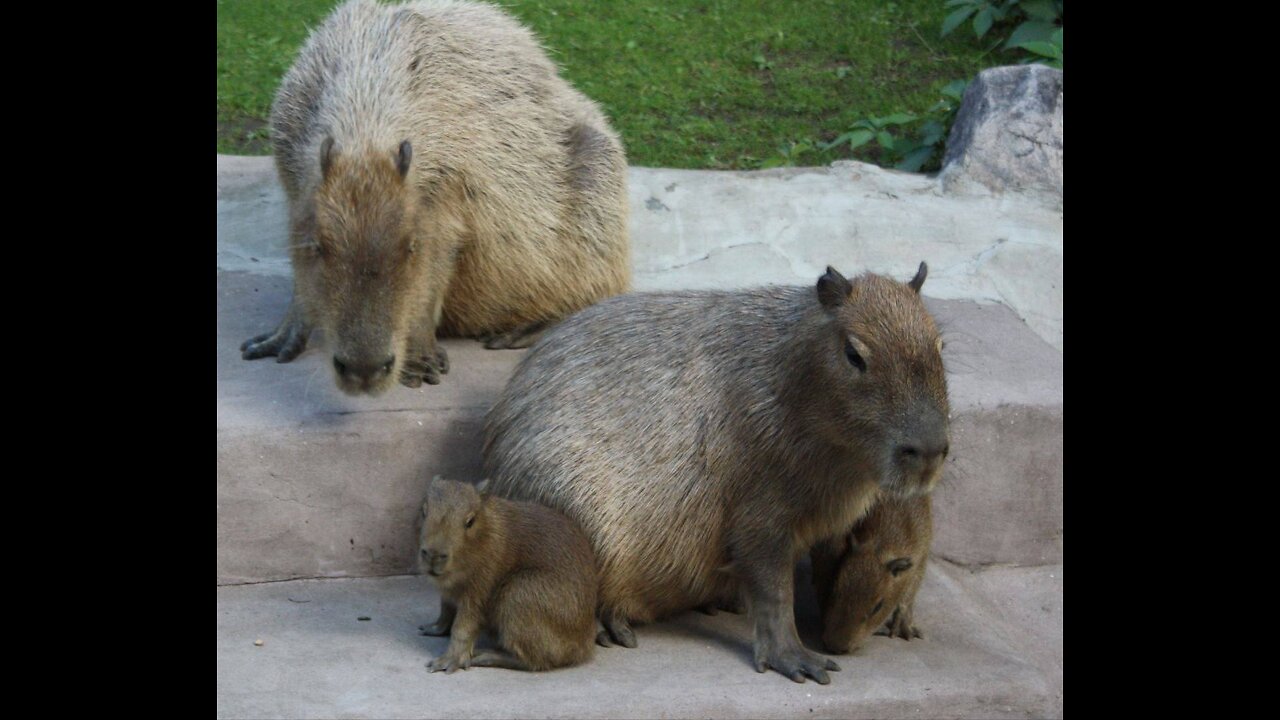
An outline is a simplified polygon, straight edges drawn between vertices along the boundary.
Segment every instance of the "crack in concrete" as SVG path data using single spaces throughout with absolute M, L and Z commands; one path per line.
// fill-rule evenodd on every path
M 793 259 L 769 242 L 758 241 L 741 243 L 716 247 L 699 257 L 675 264 L 646 269 L 637 274 L 654 274 L 687 267 L 708 260 L 713 256 L 738 248 L 752 246 L 763 246 L 787 262 L 788 266 L 794 272 Z M 784 231 L 791 226 L 787 225 L 783 230 Z
M 315 414 L 325 416 L 339 416 L 381 413 L 396 413 L 419 412 L 425 416 L 444 411 L 475 410 L 487 410 L 489 405 L 477 405 L 473 406 L 456 406 L 434 407 L 428 409 L 420 408 L 403 408 L 369 409 L 334 411 L 321 411 Z

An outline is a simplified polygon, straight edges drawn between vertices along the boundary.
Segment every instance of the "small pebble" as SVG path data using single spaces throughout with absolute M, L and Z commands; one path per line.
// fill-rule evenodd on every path
M 256 639 L 254 642 L 254 646 L 260 647 L 264 645 L 264 640 L 260 639 Z

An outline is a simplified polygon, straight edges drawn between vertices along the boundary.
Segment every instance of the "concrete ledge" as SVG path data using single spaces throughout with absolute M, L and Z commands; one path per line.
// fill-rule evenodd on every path
M 751 624 L 746 616 L 685 614 L 638 630 L 638 649 L 598 649 L 594 659 L 583 666 L 538 674 L 479 668 L 450 675 L 426 673 L 425 663 L 445 648 L 448 639 L 420 637 L 415 628 L 435 618 L 439 597 L 425 577 L 306 581 L 217 588 L 217 716 L 275 718 L 358 717 L 780 718 L 784 717 L 917 718 L 1061 717 L 1063 710 L 1062 567 L 995 568 L 975 573 L 943 562 L 932 563 L 917 601 L 917 617 L 925 639 L 910 642 L 874 636 L 857 654 L 837 658 L 844 670 L 832 674 L 831 685 L 795 684 L 775 673 L 756 674 L 751 667 Z M 805 641 L 815 648 L 816 612 L 802 572 L 797 589 L 797 624 Z
M 637 290 L 742 288 L 765 284 L 810 284 L 831 264 L 847 274 L 870 270 L 909 279 L 922 259 L 931 265 L 925 289 L 932 297 L 997 302 L 1010 307 L 1046 342 L 1062 351 L 1063 279 L 1062 211 L 1037 196 L 1016 193 L 949 195 L 936 177 L 893 171 L 850 160 L 823 167 L 741 172 L 630 168 L 628 176 L 634 283 Z M 217 156 L 217 262 L 219 270 L 290 276 L 285 249 L 287 207 L 270 157 Z
M 432 474 L 479 481 L 482 422 L 523 352 L 484 350 L 476 341 L 445 341 L 453 367 L 442 384 L 413 390 L 399 386 L 380 398 L 348 398 L 335 388 L 321 336 L 293 364 L 240 360 L 239 343 L 272 327 L 282 315 L 291 291 L 288 276 L 219 271 L 217 328 L 218 584 L 297 578 L 390 575 L 413 572 L 416 549 L 415 523 L 418 507 Z M 928 300 L 943 327 L 953 404 L 954 450 L 945 481 L 937 493 L 935 553 L 968 565 L 1062 563 L 1062 354 L 1046 344 L 1006 307 L 962 301 Z

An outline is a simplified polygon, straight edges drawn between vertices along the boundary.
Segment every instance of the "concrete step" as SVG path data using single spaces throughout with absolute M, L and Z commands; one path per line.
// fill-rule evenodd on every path
M 426 576 L 297 581 L 217 588 L 217 717 L 294 718 L 331 717 L 424 718 L 440 717 L 897 718 L 1061 717 L 1063 710 L 1062 565 L 971 570 L 936 560 L 930 567 L 915 607 L 924 639 L 909 642 L 874 636 L 856 654 L 836 658 L 842 667 L 827 686 L 794 683 L 773 672 L 758 674 L 751 668 L 751 626 L 746 616 L 687 614 L 637 629 L 638 649 L 597 649 L 593 661 L 578 667 L 537 674 L 479 668 L 451 675 L 426 673 L 425 663 L 445 649 L 448 639 L 418 636 L 416 626 L 435 620 L 439 597 Z M 802 568 L 797 585 L 797 624 L 806 643 L 816 648 L 817 616 Z
M 218 584 L 298 578 L 389 575 L 415 572 L 415 519 L 428 482 L 434 474 L 473 481 L 481 480 L 480 451 L 483 419 L 524 351 L 491 351 L 472 340 L 446 340 L 452 368 L 442 384 L 414 389 L 398 387 L 379 398 L 345 397 L 336 388 L 321 336 L 293 364 L 240 360 L 239 342 L 272 326 L 283 313 L 289 298 L 289 278 L 218 271 L 217 366 Z M 1047 345 L 1005 306 L 928 299 L 928 305 L 943 326 L 953 412 L 953 452 L 935 500 L 935 554 L 965 564 L 1049 564 L 1062 562 L 1062 353 Z

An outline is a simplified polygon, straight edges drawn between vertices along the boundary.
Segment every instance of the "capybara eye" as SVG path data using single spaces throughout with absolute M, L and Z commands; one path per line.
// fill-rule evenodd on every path
M 871 615 L 875 615 L 877 613 L 882 609 L 883 605 L 883 601 L 881 598 L 874 607 L 871 612 Z
M 845 352 L 848 361 L 861 372 L 866 373 L 866 364 L 863 358 L 854 347 L 851 341 L 846 341 Z
M 911 558 L 899 558 L 888 563 L 887 567 L 891 574 L 896 577 L 907 570 L 910 569 L 913 564 Z
M 475 519 L 474 514 L 466 519 L 464 527 L 468 529 L 472 527 L 474 523 Z

